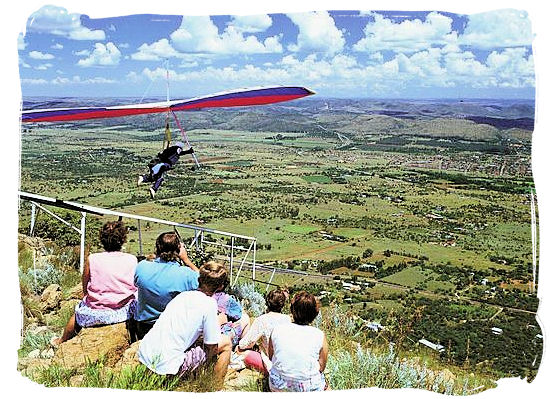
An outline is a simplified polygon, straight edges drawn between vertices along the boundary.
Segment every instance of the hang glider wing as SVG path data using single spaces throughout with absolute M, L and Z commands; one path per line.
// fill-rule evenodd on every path
M 277 86 L 275 87 L 262 87 L 247 89 L 242 89 L 217 93 L 210 95 L 183 100 L 176 100 L 161 102 L 118 106 L 69 108 L 43 109 L 26 110 L 22 111 L 22 123 L 39 122 L 57 122 L 104 118 L 117 117 L 175 111 L 182 111 L 205 108 L 263 105 L 287 101 L 305 97 L 316 93 L 304 87 L 291 87 Z

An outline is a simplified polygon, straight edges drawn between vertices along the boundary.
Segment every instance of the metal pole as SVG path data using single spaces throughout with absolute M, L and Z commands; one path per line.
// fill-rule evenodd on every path
M 53 217 L 57 220 L 63 223 L 74 230 L 75 231 L 80 234 L 80 230 L 71 224 L 55 214 L 51 211 L 46 208 L 41 206 L 37 204 L 35 204 L 36 206 L 37 207 Z
M 83 273 L 85 256 L 84 257 L 85 243 L 85 237 L 86 217 L 86 212 L 82 212 L 81 225 L 80 231 L 81 235 L 80 252 L 80 271 L 81 275 Z
M 141 226 L 140 219 L 137 219 L 138 234 L 139 250 L 139 255 L 142 256 L 143 254 L 142 243 L 142 239 Z
M 253 245 L 253 263 L 252 267 L 253 267 L 252 273 L 253 281 L 253 287 L 255 287 L 256 271 L 256 241 L 254 238 Z
M 273 270 L 270 278 L 266 288 L 266 292 L 268 292 L 270 286 L 274 277 L 276 271 L 275 267 Z
M 35 224 L 36 212 L 36 207 L 35 203 L 32 203 L 31 214 L 30 230 L 29 235 L 32 236 L 33 236 Z
M 230 257 L 230 284 L 232 287 L 233 279 L 233 270 L 234 252 L 234 237 L 231 237 Z
M 199 239 L 199 234 L 200 234 L 199 230 L 194 230 L 194 240 L 193 240 L 195 244 L 195 252 L 199 252 L 200 248 Z
M 235 278 L 234 284 L 236 284 L 242 269 L 250 252 L 252 249 L 255 242 L 255 240 L 250 246 L 248 249 L 241 262 Z M 255 266 L 255 263 L 253 263 L 253 266 Z M 254 267 L 253 270 L 254 272 Z
M 33 246 L 33 278 L 35 287 L 37 286 L 36 281 L 36 250 Z

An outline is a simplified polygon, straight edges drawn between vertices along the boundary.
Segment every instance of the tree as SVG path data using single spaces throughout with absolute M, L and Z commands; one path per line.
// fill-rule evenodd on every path
M 369 248 L 368 248 L 363 252 L 362 257 L 365 258 L 370 258 L 373 254 L 373 250 Z

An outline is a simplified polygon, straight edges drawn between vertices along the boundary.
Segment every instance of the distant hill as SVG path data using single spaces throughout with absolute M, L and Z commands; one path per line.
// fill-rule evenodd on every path
M 389 100 L 313 98 L 266 106 L 200 110 L 178 114 L 186 130 L 207 129 L 282 132 L 304 132 L 315 136 L 332 135 L 336 132 L 360 139 L 366 135 L 402 134 L 448 138 L 452 137 L 473 140 L 490 141 L 503 135 L 522 141 L 530 141 L 534 123 L 534 102 L 527 100 Z M 130 129 L 151 130 L 162 129 L 165 122 L 165 114 L 155 114 L 128 117 L 65 123 L 64 126 L 83 127 L 93 127 L 126 126 Z M 24 109 L 108 105 L 138 103 L 139 99 L 108 98 L 35 98 L 24 98 Z M 146 101 L 154 101 L 159 99 L 147 99 Z

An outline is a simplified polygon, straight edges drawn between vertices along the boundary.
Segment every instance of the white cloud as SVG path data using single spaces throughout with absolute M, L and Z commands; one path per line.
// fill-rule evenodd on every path
M 18 63 L 21 67 L 27 68 L 31 68 L 31 66 L 25 62 L 22 58 L 19 58 Z
M 29 57 L 33 59 L 40 60 L 48 60 L 56 58 L 51 54 L 47 53 L 43 53 L 39 51 L 32 51 L 29 53 Z
M 230 24 L 235 28 L 243 32 L 248 32 L 253 33 L 265 31 L 267 29 L 272 25 L 272 20 L 270 16 L 266 14 L 262 14 L 259 15 L 234 16 Z
M 138 74 L 134 71 L 130 71 L 126 76 L 126 79 L 131 82 L 134 83 L 139 83 L 144 80 L 143 79 L 142 76 Z
M 86 79 L 83 80 L 80 76 L 76 75 L 71 78 L 57 77 L 48 82 L 54 85 L 79 85 L 102 84 L 110 84 L 117 83 L 117 81 L 112 79 L 102 78 L 104 77 L 98 77 Z
M 72 53 L 77 56 L 86 56 L 86 57 L 90 55 L 92 53 L 88 50 L 86 49 L 78 51 Z
M 534 65 L 534 60 L 532 55 L 526 57 L 527 53 L 527 49 L 523 48 L 510 48 L 501 52 L 493 51 L 487 58 L 486 64 L 491 69 L 492 75 L 496 76 L 501 84 L 505 84 L 509 87 L 514 87 L 535 86 Z
M 50 47 L 50 48 L 54 49 L 59 50 L 63 49 L 64 47 L 63 45 L 59 43 L 55 43 L 55 44 Z
M 165 58 L 177 57 L 181 55 L 171 46 L 171 45 L 167 39 L 164 38 L 152 44 L 143 44 L 139 47 L 137 52 L 131 55 L 130 58 L 134 60 L 145 61 L 158 61 Z
M 254 65 L 218 67 L 211 66 L 192 71 L 170 70 L 170 79 L 175 88 L 180 83 L 185 87 L 200 87 L 203 94 L 231 88 L 278 84 L 306 86 L 314 90 L 338 94 L 347 93 L 351 96 L 364 94 L 382 96 L 400 96 L 404 90 L 415 89 L 419 90 L 456 87 L 471 88 L 534 88 L 534 77 L 533 60 L 526 49 L 508 49 L 499 52 L 494 51 L 484 60 L 477 59 L 473 52 L 465 51 L 450 46 L 443 48 L 432 48 L 412 53 L 398 53 L 385 61 L 381 54 L 363 62 L 350 55 L 339 54 L 329 57 L 314 53 L 301 58 L 298 54 L 290 54 L 282 57 L 277 61 Z M 140 73 L 132 73 L 127 76 L 127 80 L 164 80 L 166 76 L 165 68 L 150 69 L 146 68 Z
M 20 80 L 23 85 L 42 85 L 50 83 L 47 80 L 43 79 L 24 78 Z
M 181 63 L 180 62 L 179 68 L 194 68 L 199 66 L 199 64 L 197 61 L 193 61 L 187 62 L 189 61 L 185 61 Z
M 109 42 L 105 45 L 101 43 L 96 43 L 93 52 L 86 58 L 82 59 L 77 62 L 77 65 L 84 67 L 97 66 L 109 66 L 118 65 L 121 57 L 121 54 L 117 47 L 111 42 Z
M 345 44 L 345 40 L 341 31 L 337 28 L 333 19 L 326 10 L 316 12 L 288 14 L 287 15 L 297 27 L 298 25 L 299 31 L 297 38 L 297 43 L 289 45 L 288 49 L 293 52 L 308 51 L 325 53 L 328 55 L 333 55 L 343 50 Z
M 533 37 L 531 29 L 531 24 L 526 12 L 512 9 L 507 9 L 503 10 L 497 10 L 485 13 L 470 15 L 467 25 L 463 33 L 459 38 L 460 45 L 469 45 L 477 48 L 486 49 L 492 49 L 496 47 L 505 47 L 528 46 L 532 44 Z
M 128 43 L 119 43 L 117 47 L 126 49 L 130 47 L 130 44 Z
M 44 64 L 42 64 L 37 66 L 37 67 L 34 68 L 37 70 L 46 70 L 54 66 L 52 65 L 54 64 L 48 63 Z
M 469 51 L 463 52 L 453 52 L 445 55 L 445 67 L 448 75 L 452 76 L 455 80 L 469 80 L 489 75 L 488 67 L 476 59 L 473 53 Z
M 255 35 L 249 35 L 245 36 L 242 29 L 242 25 L 235 25 L 229 24 L 220 35 L 218 28 L 208 16 L 184 16 L 180 27 L 170 35 L 171 43 L 176 50 L 181 52 L 194 53 L 232 54 L 275 53 L 282 52 L 282 47 L 279 36 L 274 36 L 266 38 L 262 44 Z
M 365 37 L 359 40 L 352 48 L 356 51 L 374 51 L 391 50 L 397 53 L 411 53 L 429 48 L 435 45 L 445 45 L 454 43 L 457 39 L 456 32 L 453 32 L 451 27 L 452 19 L 436 12 L 432 12 L 426 16 L 425 22 L 418 19 L 395 22 L 379 14 L 374 13 L 374 21 L 367 24 L 364 29 Z
M 18 36 L 17 42 L 18 50 L 21 51 L 25 49 L 27 45 L 27 44 L 24 39 L 24 37 L 22 33 L 21 32 Z
M 81 24 L 80 14 L 69 14 L 66 9 L 54 6 L 45 6 L 30 16 L 27 26 L 28 31 L 32 32 L 45 33 L 61 36 L 76 40 L 105 40 L 105 33 L 101 30 L 91 30 Z

